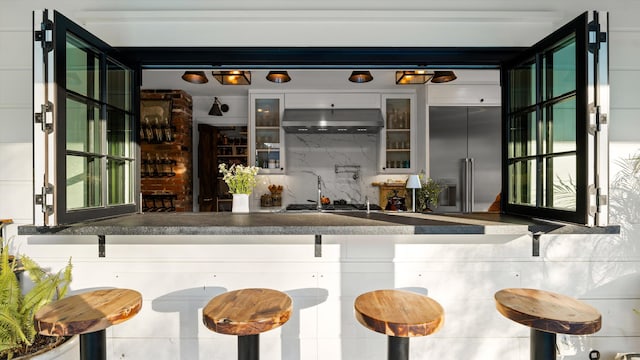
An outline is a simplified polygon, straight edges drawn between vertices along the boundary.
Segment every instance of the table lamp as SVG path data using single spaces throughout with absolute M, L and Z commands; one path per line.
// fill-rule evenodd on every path
M 406 186 L 407 189 L 412 189 L 413 194 L 412 195 L 412 211 L 415 212 L 416 210 L 415 189 L 418 189 L 422 187 L 420 180 L 419 175 L 410 175 L 408 178 Z

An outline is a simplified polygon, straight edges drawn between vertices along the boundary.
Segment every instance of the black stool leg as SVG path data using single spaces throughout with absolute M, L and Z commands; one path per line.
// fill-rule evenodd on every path
M 556 334 L 537 330 L 532 328 L 530 333 L 530 360 L 556 360 Z
M 388 336 L 388 360 L 409 360 L 409 343 L 410 337 L 404 337 Z
M 106 330 L 100 330 L 95 332 L 83 334 L 80 335 L 80 360 L 107 360 L 106 351 Z
M 259 334 L 254 335 L 238 336 L 238 360 L 259 360 Z

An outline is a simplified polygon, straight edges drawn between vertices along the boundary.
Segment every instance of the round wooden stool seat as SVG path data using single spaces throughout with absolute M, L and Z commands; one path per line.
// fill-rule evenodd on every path
M 507 318 L 526 326 L 546 332 L 576 335 L 583 335 L 592 334 L 600 330 L 602 318 L 600 312 L 588 304 L 567 296 L 546 291 L 533 289 L 511 288 L 498 291 L 495 296 L 497 310 Z
M 426 296 L 412 292 L 399 290 L 376 290 L 362 294 L 355 299 L 354 306 L 356 319 L 364 326 L 369 329 L 387 335 L 388 341 L 387 360 L 409 360 L 409 341 L 410 337 L 425 336 L 434 333 L 442 327 L 444 320 L 444 310 L 438 302 Z
M 517 288 L 499 290 L 495 295 L 496 307 L 499 312 L 507 318 L 526 326 L 530 327 L 530 360 L 547 360 L 556 358 L 556 333 L 576 335 L 585 335 L 597 332 L 601 327 L 601 314 L 594 308 L 576 299 L 563 295 L 541 290 Z
M 46 305 L 39 309 L 34 316 L 35 329 L 41 334 L 52 336 L 68 336 L 80 334 L 80 359 L 85 360 L 106 360 L 106 328 L 133 318 L 142 308 L 142 297 L 140 293 L 134 290 L 126 289 L 102 289 L 79 294 L 67 297 Z
M 142 297 L 140 293 L 134 290 L 126 289 L 103 289 L 75 295 L 64 298 L 44 306 L 35 314 L 34 321 L 36 330 L 41 334 L 52 336 L 66 336 L 96 332 L 107 328 L 113 325 L 126 321 L 136 315 L 142 307 Z
M 412 292 L 399 290 L 377 290 L 362 294 L 356 298 L 354 306 L 356 319 L 364 326 L 379 333 L 397 337 L 410 337 L 425 336 L 434 333 L 442 327 L 444 320 L 444 310 L 438 302 L 426 296 Z
M 215 297 L 203 308 L 203 322 L 207 328 L 218 333 L 241 336 L 254 335 L 279 327 L 289 320 L 292 310 L 292 299 L 286 294 L 277 290 L 256 288 L 234 290 Z

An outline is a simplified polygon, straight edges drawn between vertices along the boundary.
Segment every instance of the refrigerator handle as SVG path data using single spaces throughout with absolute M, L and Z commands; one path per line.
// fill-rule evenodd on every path
M 469 173 L 468 180 L 468 195 L 469 193 L 468 202 L 468 212 L 473 212 L 474 210 L 475 195 L 474 190 L 474 158 L 469 158 L 469 168 L 468 175 Z
M 461 209 L 463 213 L 468 213 L 473 211 L 473 200 L 474 196 L 473 191 L 473 158 L 463 158 L 462 176 L 461 199 Z

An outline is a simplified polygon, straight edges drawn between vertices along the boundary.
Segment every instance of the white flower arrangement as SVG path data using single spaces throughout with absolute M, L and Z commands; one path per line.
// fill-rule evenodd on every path
M 232 194 L 250 194 L 257 183 L 256 178 L 259 168 L 254 166 L 245 166 L 238 164 L 233 164 L 228 170 L 226 164 L 223 163 L 219 165 L 219 170 L 223 175 L 223 179 L 229 187 L 229 192 Z

